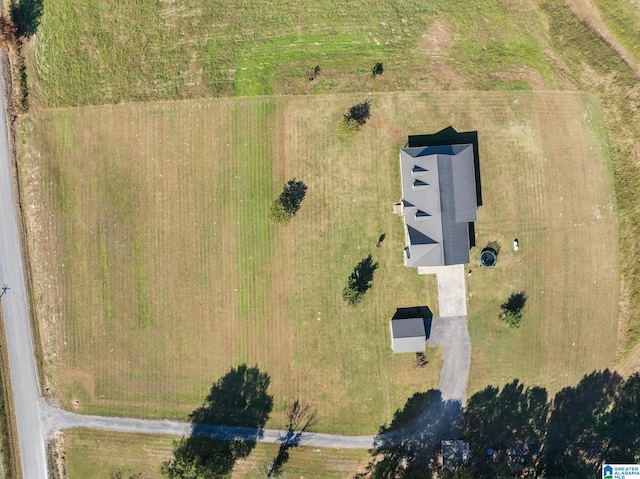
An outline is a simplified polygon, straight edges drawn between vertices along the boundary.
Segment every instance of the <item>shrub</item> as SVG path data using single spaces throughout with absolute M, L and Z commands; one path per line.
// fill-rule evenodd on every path
M 360 129 L 360 125 L 356 121 L 343 117 L 338 124 L 338 134 L 344 138 L 350 138 L 354 136 Z
M 384 70 L 383 68 L 383 64 L 379 62 L 377 63 L 376 63 L 372 70 L 371 76 L 375 79 L 376 77 L 382 74 Z
M 370 255 L 358 263 L 349 277 L 347 285 L 344 289 L 342 295 L 344 300 L 349 304 L 354 306 L 361 302 L 366 291 L 371 288 L 371 284 L 375 270 L 379 267 L 378 263 L 374 263 L 371 255 Z
M 354 136 L 367 121 L 370 117 L 370 103 L 367 99 L 365 102 L 353 105 L 343 117 L 338 124 L 338 132 L 342 137 L 349 138 Z
M 519 327 L 522 317 L 522 310 L 526 304 L 527 298 L 525 292 L 521 290 L 521 292 L 511 294 L 507 301 L 502 304 L 501 307 L 500 319 L 507 323 L 511 327 Z
M 300 206 L 306 195 L 307 187 L 302 181 L 298 181 L 294 178 L 285 184 L 283 190 L 277 199 L 272 204 L 270 211 L 270 217 L 277 222 L 287 222 L 297 213 L 300 208 Z

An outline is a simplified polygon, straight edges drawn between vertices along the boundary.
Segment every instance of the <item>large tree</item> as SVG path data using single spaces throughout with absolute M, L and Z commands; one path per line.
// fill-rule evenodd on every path
M 209 479 L 229 477 L 237 459 L 246 457 L 255 446 L 256 442 L 273 406 L 273 397 L 266 392 L 271 378 L 256 367 L 248 367 L 243 363 L 218 380 L 212 387 L 204 405 L 194 411 L 190 416 L 193 426 L 191 435 L 174 443 L 174 458 L 162 464 L 161 471 L 162 476 L 168 479 Z M 212 425 L 249 427 L 253 432 L 245 430 L 241 439 L 222 441 L 210 439 L 213 430 Z
M 604 370 L 588 374 L 575 386 L 566 387 L 557 393 L 552 401 L 548 401 L 546 389 L 539 387 L 524 388 L 517 380 L 504 386 L 502 390 L 491 386 L 473 395 L 467 403 L 465 414 L 465 438 L 471 445 L 471 462 L 451 476 L 492 478 L 513 477 L 541 478 L 572 477 L 597 477 L 602 463 L 637 463 L 640 459 L 640 376 L 636 374 L 625 380 L 615 372 Z M 486 453 L 490 449 L 494 452 L 490 455 Z

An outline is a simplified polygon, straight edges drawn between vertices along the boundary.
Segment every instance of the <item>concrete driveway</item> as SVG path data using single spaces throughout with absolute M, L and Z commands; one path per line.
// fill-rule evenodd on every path
M 438 287 L 438 295 L 439 317 L 458 317 L 467 315 L 466 289 L 465 270 L 465 265 L 451 265 L 453 266 L 423 267 L 418 268 L 418 274 L 436 274 Z

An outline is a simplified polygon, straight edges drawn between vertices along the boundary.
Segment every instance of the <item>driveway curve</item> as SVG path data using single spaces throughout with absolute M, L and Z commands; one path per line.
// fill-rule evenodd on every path
M 47 479 L 45 439 L 64 429 L 80 427 L 112 431 L 185 436 L 193 432 L 194 425 L 183 422 L 80 415 L 48 405 L 41 400 L 37 374 L 23 267 L 17 205 L 15 199 L 4 97 L 0 94 L 0 282 L 4 286 L 1 298 L 17 427 L 23 477 L 30 479 Z M 438 274 L 439 307 L 442 317 L 433 319 L 428 344 L 443 346 L 443 363 L 438 386 L 439 392 L 426 409 L 408 426 L 377 436 L 350 436 L 306 432 L 293 438 L 297 444 L 311 446 L 367 449 L 384 445 L 413 444 L 423 448 L 436 445 L 439 440 L 459 435 L 463 407 L 466 400 L 466 386 L 470 363 L 470 344 L 466 321 L 466 294 L 463 265 L 427 272 Z M 224 426 L 197 425 L 198 434 L 218 440 L 242 439 L 266 442 L 283 442 L 288 437 L 286 431 L 266 429 L 257 431 L 253 429 Z

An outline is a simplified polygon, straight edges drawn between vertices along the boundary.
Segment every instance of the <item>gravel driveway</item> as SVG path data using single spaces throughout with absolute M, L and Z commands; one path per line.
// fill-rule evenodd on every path
M 318 447 L 330 447 L 368 449 L 373 447 L 399 445 L 432 449 L 443 439 L 459 437 L 461 432 L 464 404 L 466 400 L 466 388 L 470 364 L 471 348 L 467 327 L 466 306 L 465 270 L 463 264 L 450 267 L 439 268 L 429 273 L 438 275 L 438 291 L 441 317 L 433 318 L 427 344 L 443 347 L 443 364 L 438 385 L 439 392 L 426 409 L 411 423 L 402 429 L 393 431 L 381 436 L 354 436 L 313 433 L 305 433 L 296 439 L 297 444 Z M 163 420 L 150 420 L 82 415 L 43 405 L 42 416 L 48 436 L 62 429 L 81 427 L 103 430 L 184 436 L 191 433 L 193 425 L 189 423 Z M 259 431 L 253 429 L 222 426 L 199 426 L 200 433 L 214 439 L 223 440 L 236 439 L 275 443 L 284 441 L 286 431 L 266 429 Z M 443 311 L 452 315 L 442 318 Z M 451 314 L 462 312 L 466 314 Z

